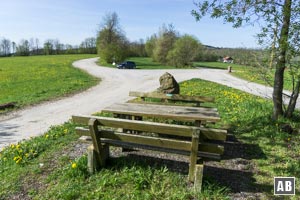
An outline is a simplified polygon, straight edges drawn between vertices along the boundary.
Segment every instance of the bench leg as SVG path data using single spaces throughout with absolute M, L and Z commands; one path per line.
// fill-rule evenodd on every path
M 202 185 L 203 173 L 203 163 L 199 164 L 196 165 L 195 173 L 194 188 L 196 192 L 200 191 L 201 192 Z
M 91 175 L 92 174 L 95 172 L 97 164 L 96 166 L 96 164 L 97 160 L 96 162 L 96 157 L 95 153 L 96 154 L 94 150 L 94 146 L 92 145 L 90 145 L 87 150 L 88 152 L 88 159 L 87 163 L 88 171 Z
M 97 160 L 98 160 L 97 157 L 98 156 L 96 151 L 95 150 L 93 145 L 90 145 L 87 150 L 88 156 L 88 162 L 87 164 L 88 168 L 88 172 L 91 174 L 95 173 L 95 171 L 97 171 L 101 165 Z M 103 164 L 105 164 L 107 159 L 109 156 L 109 146 L 110 145 L 106 144 L 101 147 L 103 147 L 102 150 L 100 157 L 102 165 Z
M 190 160 L 189 173 L 188 178 L 190 182 L 194 182 L 195 178 L 195 170 L 197 162 L 198 152 L 199 139 L 200 135 L 200 131 L 197 131 L 193 133 L 192 140 L 191 152 L 190 156 Z
M 89 128 L 92 139 L 93 145 L 93 152 L 91 149 L 90 152 L 91 156 L 90 157 L 91 163 L 93 159 L 97 161 L 92 163 L 94 163 L 94 164 L 90 166 L 97 166 L 94 168 L 98 169 L 98 167 L 103 167 L 105 166 L 105 162 L 109 154 L 109 149 L 108 145 L 102 145 L 101 142 L 101 131 L 98 130 L 98 128 L 99 122 L 95 119 L 90 119 L 89 122 Z

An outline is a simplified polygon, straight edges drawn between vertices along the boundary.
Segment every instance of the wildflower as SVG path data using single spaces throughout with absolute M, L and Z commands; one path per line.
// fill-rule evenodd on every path
M 16 149 L 19 149 L 20 147 L 19 143 L 17 146 L 16 144 Z
M 22 160 L 21 156 L 20 158 L 16 160 L 16 164 L 19 164 Z
M 15 156 L 13 160 L 17 163 L 15 164 L 19 164 L 22 160 L 22 157 L 18 156 Z
M 67 134 L 68 133 L 68 129 L 64 129 L 64 134 Z
M 72 168 L 75 169 L 77 168 L 77 164 L 76 163 L 72 163 Z
M 13 149 L 16 147 L 14 146 L 16 145 L 12 144 L 9 146 Z
M 46 139 L 50 137 L 49 136 L 47 133 L 45 136 Z

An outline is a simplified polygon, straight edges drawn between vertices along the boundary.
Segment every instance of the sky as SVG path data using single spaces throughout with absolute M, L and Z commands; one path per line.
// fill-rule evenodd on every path
M 173 24 L 176 30 L 181 34 L 189 34 L 194 36 L 203 44 L 218 47 L 233 47 L 254 48 L 258 47 L 255 36 L 259 31 L 258 27 L 249 26 L 235 29 L 229 24 L 224 24 L 221 20 L 211 19 L 207 16 L 197 23 L 195 19 L 191 14 L 191 11 L 196 8 L 193 2 L 198 0 L 25 0 L 0 0 L 0 38 L 6 38 L 17 43 L 22 39 L 38 38 L 42 44 L 46 39 L 59 39 L 60 43 L 67 44 L 78 45 L 86 38 L 96 36 L 105 15 L 109 13 L 116 12 L 120 20 L 120 25 L 126 36 L 131 42 L 143 39 L 145 40 L 158 31 L 163 24 Z

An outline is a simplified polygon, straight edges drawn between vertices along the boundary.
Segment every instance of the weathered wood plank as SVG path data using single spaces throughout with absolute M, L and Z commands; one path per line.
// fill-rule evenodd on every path
M 190 182 L 194 182 L 195 176 L 195 168 L 197 163 L 198 151 L 199 143 L 200 131 L 195 131 L 193 134 L 192 138 L 191 151 L 190 158 L 190 162 L 188 178 Z
M 127 103 L 118 103 L 105 108 L 101 111 L 113 113 L 124 114 L 139 116 L 143 116 L 161 118 L 165 118 L 177 120 L 182 121 L 196 121 L 194 120 L 215 122 L 220 120 L 220 117 L 218 113 L 217 109 L 213 108 L 196 107 L 176 106 L 171 106 L 157 105 L 147 104 Z
M 201 137 L 203 137 L 203 139 L 215 140 L 224 141 L 226 140 L 227 136 L 227 130 L 221 129 L 217 129 L 209 128 L 199 127 L 199 128 L 201 131 Z
M 165 134 L 191 137 L 194 129 L 200 129 L 201 133 L 201 137 L 205 139 L 225 141 L 227 136 L 227 131 L 222 129 L 218 129 L 199 127 L 191 127 L 179 125 L 167 124 L 158 123 L 143 121 L 123 120 L 125 119 L 111 118 L 104 117 L 88 116 L 83 115 L 79 116 L 72 116 L 72 118 L 75 123 L 87 125 L 89 118 L 93 118 L 97 119 L 102 126 L 106 126 L 118 128 L 129 129 L 141 131 Z
M 89 131 L 92 138 L 93 146 L 94 146 L 95 156 L 97 161 L 96 165 L 105 166 L 105 160 L 103 160 L 103 148 L 101 142 L 100 134 L 98 130 L 98 126 L 99 124 L 97 120 L 92 118 L 89 121 L 88 126 L 89 124 Z
M 219 145 L 215 144 L 207 143 L 199 143 L 199 151 L 207 152 L 217 154 L 223 155 L 224 151 L 224 146 Z
M 192 96 L 176 94 L 165 94 L 154 92 L 145 93 L 143 92 L 130 91 L 129 94 L 129 96 L 135 97 L 150 98 L 155 98 L 173 100 L 177 101 L 190 102 L 196 102 L 194 103 L 201 102 L 214 102 L 215 100 L 215 98 L 214 97 L 196 96 Z
M 204 169 L 203 163 L 198 163 L 200 164 L 196 164 L 195 174 L 194 187 L 195 192 L 201 192 L 202 185 L 203 175 L 203 167 Z
M 96 166 L 97 161 L 96 156 L 96 152 L 94 150 L 94 146 L 92 145 L 90 145 L 87 149 L 88 158 L 87 163 L 88 172 L 91 174 L 93 174 L 96 170 L 97 164 Z
M 117 133 L 112 131 L 108 131 L 102 130 L 101 133 L 102 137 L 104 138 L 126 142 L 146 145 L 158 147 L 173 149 L 184 150 L 188 151 L 191 147 L 191 142 L 189 141 L 182 141 L 178 140 L 161 138 L 145 136 L 136 135 L 121 133 Z
M 198 127 L 191 127 L 179 125 L 167 124 L 158 123 L 142 121 L 113 118 L 102 117 L 90 116 L 86 116 L 82 115 L 80 116 L 72 116 L 73 122 L 86 125 L 87 124 L 89 119 L 92 118 L 97 120 L 101 126 L 105 126 L 117 128 L 128 129 L 147 132 L 158 133 L 172 135 L 191 137 L 193 130 L 198 129 Z
M 114 146 L 125 147 L 132 148 L 136 148 L 143 149 L 160 151 L 169 153 L 173 153 L 183 155 L 189 156 L 190 154 L 190 150 L 186 151 L 173 149 L 169 149 L 158 147 L 151 146 L 147 145 L 138 144 L 125 142 L 124 141 L 114 140 L 102 138 L 101 141 L 103 143 L 107 143 Z M 200 150 L 198 150 L 198 157 L 207 158 L 215 160 L 220 160 L 221 158 L 220 154 L 209 152 L 204 152 Z M 84 128 L 78 127 L 75 129 L 77 134 L 83 136 L 90 136 L 89 130 Z

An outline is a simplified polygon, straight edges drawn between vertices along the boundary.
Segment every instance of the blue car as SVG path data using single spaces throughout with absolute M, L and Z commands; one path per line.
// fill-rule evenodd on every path
M 130 61 L 126 61 L 122 63 L 117 65 L 117 68 L 120 69 L 135 69 L 136 67 L 136 66 L 135 62 Z

